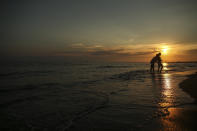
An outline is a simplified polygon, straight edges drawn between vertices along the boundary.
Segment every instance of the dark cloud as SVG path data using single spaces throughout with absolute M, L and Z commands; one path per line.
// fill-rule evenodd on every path
M 80 56 L 86 55 L 91 56 L 113 56 L 111 55 L 115 56 L 113 55 L 122 56 L 128 56 L 131 54 L 126 52 L 122 52 L 126 50 L 122 49 L 113 49 L 115 50 L 111 49 L 107 49 L 109 50 L 103 49 L 98 49 L 100 50 L 94 49 L 90 51 L 86 50 L 82 51 L 82 49 L 77 50 L 69 51 L 59 52 L 55 54 L 63 55 L 67 55 Z
M 130 56 L 131 54 L 127 52 L 122 52 L 126 50 L 122 49 L 114 49 L 116 50 L 110 49 L 112 50 L 102 50 L 92 51 L 91 50 L 90 55 L 94 55 L 99 56 L 97 55 L 104 56 L 114 55 L 121 56 Z
M 121 49 L 98 49 L 100 50 L 84 51 L 77 50 L 73 51 L 67 51 L 58 53 L 56 54 L 63 55 L 79 56 L 117 56 L 122 57 L 120 56 L 124 57 L 126 56 L 128 57 L 143 56 L 150 55 L 154 53 L 157 53 L 157 51 L 147 51 L 135 52 L 131 50 Z
M 186 50 L 187 54 L 190 54 L 197 55 L 197 49 L 189 49 L 191 50 Z
M 159 52 L 157 51 L 145 51 L 143 52 L 138 52 L 131 54 L 134 56 L 143 56 L 148 55 Z

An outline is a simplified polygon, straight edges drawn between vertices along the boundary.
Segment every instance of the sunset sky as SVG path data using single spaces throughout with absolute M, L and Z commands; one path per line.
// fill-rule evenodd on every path
M 27 56 L 63 56 L 67 58 L 74 58 L 91 60 L 118 61 L 141 62 L 148 62 L 157 52 L 161 51 L 163 60 L 166 61 L 197 61 L 197 0 L 52 0 L 45 1 L 43 0 L 25 0 L 13 1 L 9 0 L 1 3 L 1 18 L 0 25 L 1 31 L 0 47 L 1 57 Z

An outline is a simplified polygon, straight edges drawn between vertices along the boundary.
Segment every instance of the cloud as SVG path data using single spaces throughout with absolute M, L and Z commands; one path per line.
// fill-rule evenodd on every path
M 92 44 L 93 45 L 87 44 L 75 44 L 75 46 L 71 46 L 62 50 L 63 51 L 57 52 L 56 51 L 56 56 L 62 56 L 67 57 L 71 59 L 77 59 L 81 60 L 82 59 L 93 60 L 100 61 L 98 60 L 111 61 L 148 61 L 149 59 L 150 58 L 158 52 L 156 49 L 151 46 L 127 46 L 129 45 L 119 46 L 116 45 L 112 46 L 103 46 Z
M 137 56 L 148 55 L 150 55 L 154 53 L 159 52 L 157 51 L 145 51 L 143 52 L 136 52 L 131 55 L 135 56 L 133 55 Z
M 103 50 L 99 50 L 91 51 L 90 54 L 91 55 L 99 56 L 97 55 L 102 56 L 108 56 L 113 55 L 124 56 L 128 56 L 132 55 L 128 52 L 125 52 L 125 49 L 106 49 L 108 50 L 105 49 Z
M 61 55 L 74 56 L 127 56 L 131 55 L 131 54 L 127 52 L 123 52 L 126 50 L 122 49 L 97 49 L 93 48 L 90 50 L 77 50 L 65 51 L 56 53 L 57 55 Z
M 85 46 L 85 44 L 83 43 L 76 43 L 69 45 L 74 48 L 80 48 Z
M 67 51 L 57 53 L 58 55 L 71 56 L 94 56 L 92 57 L 101 56 L 110 56 L 127 57 L 132 57 L 143 56 L 150 55 L 154 53 L 159 52 L 154 50 L 148 51 L 143 51 L 135 52 L 135 50 L 133 49 L 127 49 L 123 48 L 115 49 L 107 49 L 103 48 L 102 50 L 102 48 L 96 49 L 98 48 L 93 48 L 90 50 L 80 50 L 82 49 L 78 50 L 78 49 Z
M 188 49 L 190 50 L 186 50 L 186 53 L 190 54 L 197 55 L 197 49 Z

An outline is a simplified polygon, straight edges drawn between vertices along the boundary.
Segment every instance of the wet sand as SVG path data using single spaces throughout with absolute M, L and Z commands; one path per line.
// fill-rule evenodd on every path
M 169 113 L 169 115 L 162 118 L 161 120 L 163 124 L 163 130 L 166 131 L 195 131 L 197 128 L 196 122 L 197 114 L 197 107 L 195 105 L 193 105 L 181 107 L 174 108 L 170 108 L 168 109 Z
M 196 73 L 188 76 L 188 79 L 187 79 L 180 83 L 180 86 L 183 90 L 184 91 L 190 95 L 191 97 L 195 99 L 195 104 L 197 104 L 197 71 Z
M 194 102 L 190 104 L 177 107 L 168 108 L 169 115 L 166 116 L 161 118 L 161 122 L 163 126 L 163 130 L 172 131 L 170 130 L 181 131 L 195 131 L 197 128 L 196 120 L 197 116 L 197 83 L 196 85 L 197 77 L 197 73 L 191 75 L 190 76 L 189 74 L 187 79 L 183 81 L 179 84 L 180 88 L 188 94 L 193 98 L 194 98 Z

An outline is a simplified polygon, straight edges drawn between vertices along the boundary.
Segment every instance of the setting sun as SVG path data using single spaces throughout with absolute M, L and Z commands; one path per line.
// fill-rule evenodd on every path
M 162 50 L 161 48 L 162 54 L 167 54 L 169 49 L 166 45 L 164 48 L 163 46 Z

